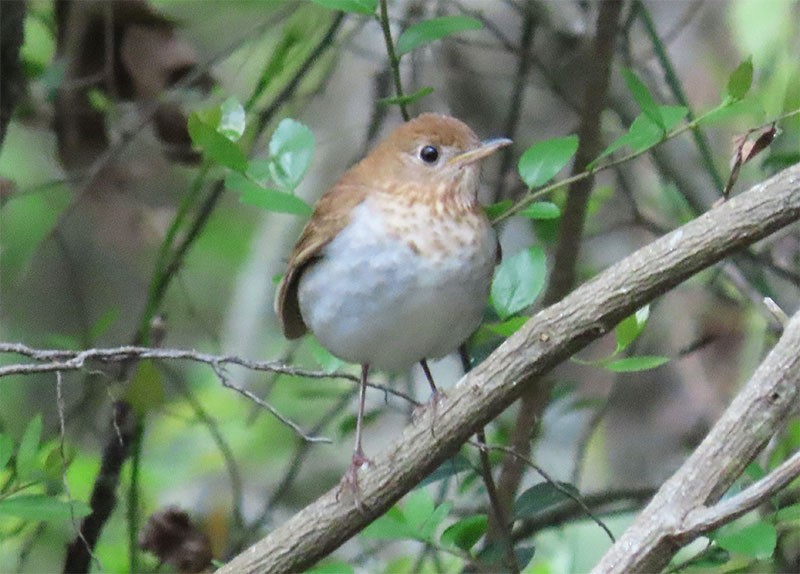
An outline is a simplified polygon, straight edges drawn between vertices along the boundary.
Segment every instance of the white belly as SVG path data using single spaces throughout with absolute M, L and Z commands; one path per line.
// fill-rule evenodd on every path
M 366 201 L 355 209 L 350 224 L 324 249 L 322 258 L 305 271 L 300 279 L 298 295 L 303 319 L 324 347 L 346 361 L 363 364 L 394 372 L 406 369 L 422 359 L 441 357 L 453 351 L 479 326 L 488 297 L 495 260 L 496 237 L 488 223 L 480 226 L 474 240 L 463 242 L 464 236 L 475 235 L 473 227 L 460 234 L 462 241 L 447 253 L 440 252 L 426 257 L 424 248 L 431 244 L 418 236 L 419 255 L 408 243 L 388 233 L 379 213 Z M 433 219 L 421 233 L 427 238 L 444 239 L 455 229 Z

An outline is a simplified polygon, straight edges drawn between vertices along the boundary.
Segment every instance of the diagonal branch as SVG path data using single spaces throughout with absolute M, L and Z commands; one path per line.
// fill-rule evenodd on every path
M 596 574 L 657 572 L 661 570 L 678 550 L 699 536 L 737 517 L 754 508 L 798 476 L 800 455 L 796 454 L 769 475 L 739 494 L 715 505 L 717 501 L 766 443 L 793 409 L 800 393 L 800 316 L 798 311 L 787 326 L 781 339 L 700 445 L 673 476 L 661 487 L 650 503 L 631 526 L 595 567 Z
M 374 458 L 371 466 L 360 471 L 361 510 L 348 495 L 335 487 L 220 569 L 221 574 L 260 572 L 302 572 L 346 541 L 387 509 L 450 456 L 480 428 L 503 411 L 526 390 L 520 381 L 534 381 L 605 333 L 638 308 L 726 256 L 800 219 L 800 165 L 796 165 L 642 248 L 572 292 L 561 301 L 539 312 L 448 393 L 447 401 L 433 413 L 428 409 L 414 424 L 409 425 L 394 444 Z M 429 432 L 435 415 L 435 434 Z

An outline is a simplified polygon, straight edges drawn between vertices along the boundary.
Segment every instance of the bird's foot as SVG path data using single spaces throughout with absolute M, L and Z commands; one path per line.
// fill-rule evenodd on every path
M 354 502 L 357 508 L 361 513 L 365 513 L 365 508 L 362 501 L 362 495 L 358 479 L 358 472 L 362 467 L 371 465 L 372 461 L 361 452 L 355 452 L 352 457 L 351 463 L 341 480 L 339 486 L 336 496 L 337 502 L 344 491 L 353 496 Z
M 428 402 L 417 406 L 412 413 L 412 417 L 415 423 L 420 418 L 429 407 L 431 410 L 431 434 L 435 436 L 434 429 L 438 416 L 438 411 L 440 404 L 446 402 L 447 396 L 445 392 L 437 389 L 436 391 L 432 393 Z

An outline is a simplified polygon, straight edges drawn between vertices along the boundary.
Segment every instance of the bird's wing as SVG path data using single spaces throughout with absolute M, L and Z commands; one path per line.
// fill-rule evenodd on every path
M 311 217 L 304 228 L 289 257 L 288 268 L 278 287 L 275 302 L 275 310 L 280 322 L 284 336 L 289 339 L 296 339 L 306 333 L 307 329 L 300 312 L 297 288 L 300 277 L 312 262 L 320 257 L 322 249 L 349 223 L 352 210 L 365 199 L 369 189 L 364 186 L 341 181 L 326 192 L 319 200 Z

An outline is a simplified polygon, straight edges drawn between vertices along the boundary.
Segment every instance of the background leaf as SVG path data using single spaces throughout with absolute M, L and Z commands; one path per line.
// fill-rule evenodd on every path
M 535 516 L 545 510 L 570 498 L 565 492 L 548 482 L 544 482 L 535 485 L 522 493 L 516 500 L 514 504 L 514 518 L 530 518 Z M 558 485 L 575 496 L 579 496 L 578 490 L 571 484 L 559 481 Z
M 14 452 L 14 442 L 10 436 L 5 434 L 0 433 L 0 472 L 5 468 Z
M 73 515 L 78 519 L 88 515 L 91 511 L 90 507 L 84 502 L 74 500 L 70 502 L 42 494 L 34 494 L 30 495 L 18 495 L 0 500 L 0 515 L 6 515 L 29 520 L 53 522 L 58 521 L 69 520 Z
M 733 100 L 736 101 L 743 99 L 750 89 L 752 84 L 753 76 L 753 69 L 752 56 L 750 56 L 736 68 L 729 78 L 726 88 L 727 95 Z
M 546 257 L 542 249 L 537 246 L 533 246 L 512 256 L 505 258 L 497 268 L 491 287 L 491 303 L 499 317 L 503 320 L 524 309 L 533 303 L 543 288 L 546 274 Z
M 626 85 L 641 109 L 642 113 L 646 116 L 657 126 L 658 126 L 663 134 L 667 129 L 664 124 L 656 102 L 653 98 L 645 84 L 641 80 L 633 71 L 627 68 L 622 68 L 621 73 Z
M 271 169 L 271 175 L 276 184 L 286 192 L 293 192 L 310 166 L 314 150 L 314 136 L 310 129 L 301 123 L 289 118 L 284 118 L 279 124 L 272 136 L 269 145 L 270 156 L 272 160 Z
M 247 167 L 247 159 L 237 144 L 218 132 L 216 127 L 204 122 L 199 113 L 191 113 L 187 125 L 193 144 L 202 149 L 203 153 L 212 161 L 222 166 L 241 172 L 245 171 Z
M 17 477 L 19 482 L 27 482 L 39 477 L 38 453 L 42 429 L 42 422 L 41 415 L 37 414 L 34 418 L 30 420 L 21 438 L 17 452 L 16 463 L 16 467 Z
M 549 220 L 559 218 L 561 214 L 560 208 L 555 204 L 551 202 L 546 202 L 545 201 L 532 203 L 518 214 L 535 220 Z
M 610 371 L 619 373 L 634 372 L 649 370 L 659 367 L 670 361 L 669 357 L 659 356 L 634 356 L 622 358 L 600 363 L 604 368 Z
M 529 189 L 543 185 L 552 179 L 559 171 L 565 167 L 577 151 L 578 138 L 575 134 L 567 137 L 545 140 L 531 145 L 521 156 L 518 163 L 518 173 Z
M 425 86 L 416 91 L 411 94 L 406 94 L 402 96 L 397 96 L 385 98 L 378 100 L 379 104 L 390 105 L 399 105 L 403 104 L 407 105 L 413 103 L 434 92 L 434 88 L 429 86 Z
M 482 514 L 466 517 L 456 522 L 447 528 L 442 534 L 440 540 L 441 544 L 445 546 L 454 546 L 468 553 L 475 544 L 479 541 L 486 531 L 488 524 L 488 517 Z
M 160 406 L 164 401 L 165 392 L 163 376 L 152 361 L 145 360 L 138 363 L 132 381 L 128 386 L 125 393 L 125 398 L 133 406 L 137 413 L 143 414 Z
M 234 142 L 238 141 L 243 134 L 245 129 L 245 109 L 235 97 L 230 97 L 223 102 L 220 107 L 221 116 L 218 124 L 217 131 L 229 139 Z
M 737 531 L 727 534 L 718 536 L 714 538 L 717 544 L 729 552 L 741 554 L 756 559 L 765 559 L 771 557 L 775 549 L 777 541 L 777 533 L 775 528 L 772 524 L 762 521 L 745 526 Z
M 616 348 L 614 352 L 616 354 L 621 352 L 627 348 L 641 333 L 646 325 L 649 314 L 649 305 L 646 305 L 625 319 L 615 328 Z
M 470 30 L 480 29 L 484 26 L 480 21 L 474 18 L 463 16 L 444 16 L 423 21 L 409 27 L 401 33 L 396 43 L 397 56 L 401 56 L 419 47 L 454 34 Z
M 312 0 L 317 4 L 326 8 L 334 10 L 338 10 L 350 13 L 369 15 L 374 14 L 377 8 L 377 4 L 378 0 Z
M 407 522 L 405 516 L 402 511 L 398 506 L 393 506 L 390 510 L 367 526 L 360 534 L 363 538 L 372 539 L 397 540 L 415 538 L 416 532 Z
M 474 471 L 473 467 L 469 460 L 463 454 L 459 453 L 443 463 L 419 484 L 417 488 L 425 486 L 456 475 L 465 471 Z
M 312 207 L 300 198 L 292 194 L 263 187 L 237 172 L 230 172 L 225 180 L 225 187 L 241 194 L 240 202 L 258 207 L 268 211 L 305 216 L 310 216 L 313 211 Z

